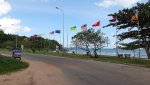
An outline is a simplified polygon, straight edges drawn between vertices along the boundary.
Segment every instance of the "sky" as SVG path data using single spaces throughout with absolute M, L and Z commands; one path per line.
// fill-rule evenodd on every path
M 101 28 L 104 26 L 108 24 L 111 17 L 108 16 L 108 14 L 116 12 L 124 8 L 129 8 L 133 6 L 138 2 L 142 2 L 144 3 L 148 1 L 149 0 L 0 0 L 0 29 L 4 30 L 5 33 L 10 34 L 17 34 L 21 36 L 28 36 L 28 37 L 36 34 L 39 35 L 43 35 L 42 37 L 49 39 L 54 39 L 61 43 L 62 45 L 63 37 L 63 32 L 62 34 L 63 28 L 63 15 L 61 11 L 55 8 L 58 7 L 64 11 L 64 34 L 65 48 L 67 45 L 67 36 L 68 38 L 68 43 L 69 45 L 71 41 L 71 37 L 72 37 L 77 33 L 82 31 L 81 28 L 82 25 L 87 24 L 88 28 L 91 28 L 93 24 L 97 22 L 97 21 L 101 21 L 101 26 L 97 28 L 93 28 L 96 30 L 101 29 L 105 34 L 104 36 L 108 37 L 110 39 L 110 43 L 108 47 L 109 48 L 114 48 L 115 46 L 114 44 L 116 40 L 114 36 L 116 32 L 116 29 L 112 27 L 105 28 Z M 61 30 L 61 34 L 50 35 L 49 32 L 54 31 L 56 30 Z M 70 31 L 70 28 L 76 26 L 78 30 L 76 31 Z

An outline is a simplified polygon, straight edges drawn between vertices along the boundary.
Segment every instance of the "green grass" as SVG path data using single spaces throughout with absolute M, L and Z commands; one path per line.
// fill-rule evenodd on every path
M 45 52 L 36 52 L 36 54 L 41 54 L 50 55 L 62 57 L 74 58 L 83 59 L 90 59 L 98 61 L 108 62 L 115 63 L 123 64 L 134 65 L 139 66 L 146 67 L 150 68 L 150 60 L 146 60 L 134 59 L 129 59 L 119 58 L 112 56 L 100 56 L 97 58 L 90 58 L 89 56 L 80 54 L 71 54 L 65 53 L 64 55 L 61 53 L 57 54 L 59 53 L 53 52 L 47 52 L 49 53 Z
M 146 60 L 134 59 L 126 59 L 122 58 L 108 57 L 107 57 L 104 56 L 100 57 L 94 60 L 107 62 L 116 63 L 123 64 L 134 65 L 146 67 L 150 68 L 150 60 Z
M 27 68 L 29 65 L 28 63 L 24 62 L 11 58 L 0 56 L 0 74 L 4 74 L 17 71 L 23 69 Z

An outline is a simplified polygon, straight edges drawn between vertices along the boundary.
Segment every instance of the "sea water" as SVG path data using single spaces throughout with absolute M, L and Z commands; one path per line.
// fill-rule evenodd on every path
M 100 54 L 101 52 L 101 55 L 116 56 L 116 49 L 107 48 L 103 48 L 103 49 L 97 51 L 97 54 Z M 126 50 L 118 49 L 118 53 L 121 54 L 130 54 L 132 58 L 134 55 L 134 51 L 132 50 Z M 78 53 L 79 54 L 86 54 L 86 51 L 78 48 L 79 49 L 74 48 L 70 48 L 68 49 L 69 51 L 67 52 L 72 53 L 73 51 Z M 147 58 L 147 57 L 146 53 L 144 49 L 140 49 L 140 58 Z M 135 57 L 137 57 L 138 59 L 139 55 L 139 49 L 136 49 L 135 52 Z M 93 54 L 93 49 L 90 49 L 91 54 Z

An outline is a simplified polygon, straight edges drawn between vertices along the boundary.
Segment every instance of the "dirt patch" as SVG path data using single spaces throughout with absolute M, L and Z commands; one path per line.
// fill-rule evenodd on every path
M 58 68 L 58 67 L 44 63 L 36 61 L 31 61 L 27 60 L 28 63 L 29 61 L 30 66 L 25 70 L 14 73 L 4 75 L 0 75 L 0 85 L 72 85 L 71 81 L 70 83 L 69 81 L 65 76 L 61 70 L 61 69 Z

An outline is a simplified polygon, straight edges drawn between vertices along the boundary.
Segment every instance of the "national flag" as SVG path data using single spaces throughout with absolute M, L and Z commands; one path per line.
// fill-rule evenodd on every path
M 138 14 L 136 12 L 136 14 L 132 16 L 131 21 L 133 22 L 138 21 Z
M 81 26 L 82 31 L 83 30 L 87 30 L 87 24 L 85 24 Z
M 73 31 L 77 30 L 76 26 L 72 27 L 71 26 L 70 30 Z
M 44 34 L 40 34 L 35 36 L 38 38 L 44 36 Z
M 96 23 L 91 26 L 93 27 L 100 26 L 100 21 L 96 22 Z
M 114 17 L 110 20 L 108 21 L 111 23 L 116 22 L 118 20 L 116 19 L 118 18 Z
M 89 29 L 93 32 L 94 32 L 94 29 L 93 28 Z
M 24 37 L 25 42 L 26 41 L 30 39 L 28 37 Z
M 62 32 L 59 30 L 55 30 L 55 33 L 60 34 Z
M 34 35 L 33 38 L 39 38 L 43 36 L 44 36 L 44 34 L 40 34 L 38 35 Z
M 37 38 L 37 35 L 35 35 L 30 37 L 33 39 L 34 38 Z
M 34 37 L 35 36 L 32 36 L 28 37 L 28 40 L 32 40 Z
M 53 35 L 55 32 L 53 31 L 49 33 L 49 34 Z

